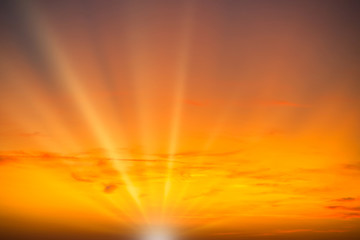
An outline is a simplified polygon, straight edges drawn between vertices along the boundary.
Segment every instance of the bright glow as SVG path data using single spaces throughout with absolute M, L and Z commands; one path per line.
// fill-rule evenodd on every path
M 140 240 L 173 240 L 175 239 L 173 235 L 168 229 L 160 228 L 151 228 L 144 232 Z

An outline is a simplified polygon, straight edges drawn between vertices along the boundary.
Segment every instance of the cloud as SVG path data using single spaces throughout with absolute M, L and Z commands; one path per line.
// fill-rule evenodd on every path
M 223 189 L 217 188 L 213 188 L 207 191 L 196 195 L 190 196 L 186 198 L 183 199 L 185 200 L 189 200 L 202 197 L 212 196 L 218 194 L 218 193 L 223 191 Z
M 344 165 L 344 168 L 350 170 L 355 170 L 360 171 L 360 163 L 357 163 L 353 164 L 348 164 Z
M 119 170 L 116 163 L 113 161 L 120 162 L 132 177 L 136 181 L 145 181 L 151 179 L 159 179 L 165 176 L 168 160 L 159 159 L 150 160 L 138 159 L 113 159 L 102 157 L 80 156 L 65 155 L 51 152 L 32 152 L 9 151 L 5 152 L 0 152 L 0 165 L 10 164 L 16 162 L 17 166 L 39 166 L 51 169 L 60 169 L 67 172 L 72 180 L 77 182 L 88 183 L 101 184 L 104 182 L 116 182 L 117 186 L 123 183 L 119 182 Z M 148 173 L 144 171 L 145 167 L 149 167 L 149 163 L 156 165 L 157 173 Z M 108 193 L 112 192 L 115 188 L 115 185 L 108 185 L 104 191 Z
M 118 187 L 118 185 L 116 184 L 107 184 L 106 186 L 105 184 L 104 191 L 106 193 L 111 193 L 115 191 Z
M 341 206 L 326 206 L 326 208 L 331 209 L 340 209 L 343 207 Z
M 342 202 L 349 202 L 357 200 L 356 198 L 350 197 L 343 197 L 345 198 L 341 198 L 333 200 L 333 201 Z
M 312 229 L 286 229 L 282 230 L 276 230 L 272 232 L 262 234 L 258 234 L 261 236 L 271 236 L 287 234 L 300 233 L 341 233 L 348 232 L 348 230 L 340 229 L 328 229 L 324 230 Z
M 90 183 L 94 182 L 94 179 L 86 178 L 87 177 L 82 177 L 74 173 L 71 173 L 72 178 L 76 180 L 77 181 L 82 182 L 86 182 Z
M 218 236 L 233 235 L 240 235 L 244 233 L 241 232 L 221 232 L 212 234 L 214 236 Z
M 230 173 L 226 176 L 231 179 L 234 178 L 238 178 L 246 176 L 249 176 L 253 174 L 257 174 L 262 172 L 262 170 L 256 171 L 244 171 L 234 170 L 230 169 Z
M 3 155 L 0 155 L 0 165 L 5 164 L 12 162 L 18 161 L 17 160 L 15 157 Z
M 341 206 L 336 205 L 332 206 L 326 206 L 326 208 L 333 210 L 341 210 L 346 211 L 348 212 L 344 212 L 340 213 L 339 217 L 346 218 L 360 218 L 360 208 L 359 206 L 357 207 Z
M 168 158 L 172 156 L 177 158 L 194 157 L 213 157 L 228 156 L 235 155 L 242 152 L 242 150 L 232 150 L 234 151 L 218 152 L 212 152 L 198 151 L 180 152 L 173 155 L 167 154 L 154 154 L 155 156 L 164 158 Z
M 334 205 L 336 206 L 326 206 L 326 208 L 331 209 L 338 209 L 352 211 L 360 211 L 360 207 L 354 207 L 342 206 L 338 206 Z
M 345 218 L 360 218 L 360 213 L 354 212 L 350 212 L 348 213 L 344 213 L 343 216 Z
M 309 229 L 289 229 L 287 230 L 279 230 L 275 232 L 278 233 L 291 233 L 306 232 L 310 232 L 315 230 Z

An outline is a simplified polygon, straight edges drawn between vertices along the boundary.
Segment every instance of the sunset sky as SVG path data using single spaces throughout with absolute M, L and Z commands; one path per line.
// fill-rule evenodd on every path
M 242 239 L 247 240 L 360 239 L 360 5 L 358 1 L 254 0 L 118 0 L 31 0 L 3 0 L 0 6 L 0 239 L 103 240 L 115 239 L 162 240 Z M 165 237 L 150 237 L 155 230 L 169 236 Z

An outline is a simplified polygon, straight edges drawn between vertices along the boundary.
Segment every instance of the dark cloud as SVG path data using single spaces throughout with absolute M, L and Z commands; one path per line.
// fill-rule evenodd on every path
M 342 198 L 336 199 L 333 201 L 342 202 L 349 202 L 357 200 L 356 198 L 350 197 L 346 197 Z
M 115 191 L 118 187 L 118 185 L 116 184 L 107 184 L 106 186 L 105 184 L 104 191 L 106 193 L 111 193 Z
M 342 206 L 326 206 L 326 208 L 331 209 L 342 209 Z
M 360 211 L 360 207 L 356 207 L 340 206 L 335 205 L 333 206 L 326 206 L 326 208 L 331 209 L 337 209 L 351 211 Z

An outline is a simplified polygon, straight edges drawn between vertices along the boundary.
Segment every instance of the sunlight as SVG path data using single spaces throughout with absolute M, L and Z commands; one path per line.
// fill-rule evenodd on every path
M 148 229 L 142 233 L 141 238 L 140 240 L 175 240 L 175 238 L 172 232 L 169 231 L 169 229 L 167 229 L 159 227 L 153 227 L 149 229 Z

